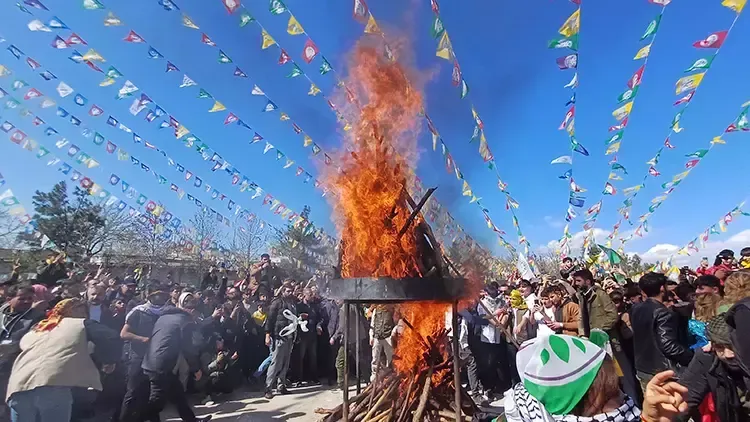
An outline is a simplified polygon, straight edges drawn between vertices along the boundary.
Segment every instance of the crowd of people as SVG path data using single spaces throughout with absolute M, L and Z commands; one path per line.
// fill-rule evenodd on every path
M 16 272 L 0 286 L 0 379 L 6 405 L 0 411 L 0 420 L 44 422 L 69 420 L 158 421 L 167 403 L 172 403 L 183 421 L 209 421 L 212 415 L 197 417 L 190 402 L 212 405 L 241 387 L 260 391 L 270 400 L 299 386 L 326 384 L 342 389 L 345 377 L 361 372 L 360 382 L 374 382 L 378 371 L 391 365 L 404 324 L 395 305 L 350 306 L 325 298 L 315 281 L 302 282 L 282 278 L 267 253 L 238 280 L 230 280 L 223 266 L 211 267 L 196 286 L 133 276 L 113 277 L 101 269 L 88 274 L 74 273 L 60 256 L 47 260 L 33 280 L 20 281 Z M 477 299 L 459 313 L 459 327 L 457 352 L 466 386 L 477 406 L 503 405 L 506 420 L 657 421 L 677 420 L 750 421 L 750 340 L 740 334 L 750 325 L 750 251 L 747 247 L 738 261 L 731 250 L 720 251 L 713 266 L 703 263 L 694 271 L 684 267 L 677 281 L 658 273 L 645 273 L 634 283 L 623 273 L 599 279 L 572 258 L 563 259 L 559 274 L 537 280 L 487 281 Z M 349 340 L 349 363 L 358 362 L 360 371 L 344 367 L 344 338 Z M 446 329 L 451 329 L 452 314 L 446 311 Z M 348 318 L 350 332 L 344 337 L 344 319 Z

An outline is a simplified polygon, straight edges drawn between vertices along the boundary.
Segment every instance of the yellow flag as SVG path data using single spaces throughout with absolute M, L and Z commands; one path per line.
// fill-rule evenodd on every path
M 199 28 L 191 19 L 191 18 L 186 15 L 183 14 L 182 18 L 182 22 L 183 26 L 193 29 L 199 29 Z
M 612 144 L 610 144 L 605 153 L 605 155 L 610 155 L 615 153 L 619 151 L 620 146 L 621 142 L 617 142 Z
M 104 25 L 107 26 L 121 26 L 122 24 L 121 20 L 110 11 L 104 20 Z
M 274 40 L 268 32 L 264 29 L 262 31 L 262 49 L 266 49 L 271 46 L 276 44 L 275 40 Z
M 470 187 L 468 183 L 464 180 L 462 188 L 462 192 L 463 196 L 472 196 L 472 192 Z
M 190 130 L 183 125 L 179 125 L 179 126 L 175 131 L 175 136 L 177 139 L 181 138 L 186 135 L 190 133 Z
M 687 171 L 680 173 L 674 176 L 672 181 L 675 182 L 679 181 L 685 178 L 690 172 L 690 170 L 687 170 Z
M 352 129 L 352 125 L 351 124 L 347 122 L 343 128 L 344 131 L 348 131 Z
M 117 81 L 113 78 L 105 78 L 99 85 L 100 87 L 104 87 L 109 86 L 115 83 Z
M 611 180 L 623 180 L 617 173 L 611 172 L 609 175 L 608 179 Z
M 578 33 L 580 28 L 580 7 L 568 18 L 559 30 L 560 34 L 566 37 L 570 37 Z
M 281 112 L 280 115 L 280 120 L 282 121 L 286 121 L 290 119 L 290 117 L 285 112 Z
M 617 120 L 620 121 L 626 118 L 630 113 L 632 109 L 633 105 L 633 101 L 630 101 L 621 107 L 612 112 L 612 116 Z
M 301 25 L 297 20 L 295 16 L 290 14 L 290 17 L 288 22 L 287 31 L 290 35 L 300 35 L 306 33 Z
M 684 92 L 697 88 L 700 84 L 705 74 L 705 72 L 700 73 L 683 77 L 679 79 L 676 83 L 676 90 L 675 88 L 676 96 Z
M 381 32 L 379 27 L 372 14 L 370 14 L 367 23 L 365 27 L 364 32 L 370 34 L 380 34 Z
M 0 65 L 0 77 L 5 76 L 11 74 L 10 70 L 6 67 L 2 65 Z
M 634 58 L 634 60 L 639 60 L 648 57 L 650 53 L 651 45 L 650 43 L 642 48 L 638 51 Z
M 313 140 L 312 139 L 309 135 L 305 134 L 304 137 L 304 146 L 307 147 L 313 144 Z
M 223 104 L 216 100 L 213 106 L 209 111 L 210 112 L 216 112 L 225 110 L 226 108 Z
M 722 5 L 729 8 L 733 10 L 737 13 L 741 13 L 743 9 L 746 4 L 746 0 L 723 0 Z
M 450 41 L 447 31 L 444 31 L 438 44 L 436 55 L 437 56 L 446 60 L 451 60 L 453 55 L 451 42 Z
M 83 60 L 105 62 L 106 60 L 97 52 L 93 49 L 91 49 L 85 53 L 82 57 Z
M 711 144 L 726 144 L 726 142 L 724 140 L 717 136 L 712 139 Z
M 309 91 L 308 90 L 308 95 L 315 96 L 322 91 L 313 83 L 312 82 Z
M 673 126 L 672 129 L 675 133 L 679 133 L 683 131 L 685 129 L 681 127 L 680 128 L 679 121 L 676 121 Z

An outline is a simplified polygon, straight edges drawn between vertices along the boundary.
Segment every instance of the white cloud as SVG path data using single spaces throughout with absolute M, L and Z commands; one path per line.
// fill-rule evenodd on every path
M 588 231 L 580 231 L 572 235 L 572 237 L 568 242 L 572 255 L 578 255 L 578 252 L 582 246 Z M 594 239 L 601 243 L 604 243 L 606 237 L 610 235 L 611 231 L 597 228 L 593 228 Z M 543 252 L 554 251 L 558 250 L 560 244 L 560 240 L 552 240 L 547 243 L 547 245 L 541 248 Z
M 545 223 L 549 226 L 553 228 L 560 229 L 564 227 L 564 225 L 563 221 L 559 219 L 555 219 L 554 217 L 550 216 L 545 216 L 544 219 Z
M 644 262 L 654 263 L 658 261 L 663 262 L 673 255 L 673 264 L 679 266 L 688 265 L 692 267 L 699 265 L 701 258 L 705 256 L 709 258 L 709 262 L 712 263 L 715 256 L 723 249 L 729 249 L 735 251 L 735 256 L 739 256 L 739 253 L 742 248 L 750 246 L 750 228 L 732 236 L 727 239 L 706 242 L 705 248 L 703 248 L 697 253 L 693 251 L 690 256 L 676 255 L 682 245 L 666 244 L 657 244 L 646 251 L 639 254 Z

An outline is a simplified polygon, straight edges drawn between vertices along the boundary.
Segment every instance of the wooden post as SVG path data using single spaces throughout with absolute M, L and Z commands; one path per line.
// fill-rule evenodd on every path
M 460 359 L 460 346 L 459 341 L 460 331 L 458 321 L 458 302 L 454 301 L 452 305 L 452 335 L 453 362 L 454 376 L 455 398 L 455 405 L 456 421 L 463 421 L 461 402 L 462 396 L 461 392 Z
M 348 301 L 344 301 L 343 326 L 344 324 L 343 343 L 343 371 L 344 375 L 343 382 L 343 422 L 349 422 L 349 397 L 348 366 L 348 357 L 349 323 L 349 309 L 350 305 Z

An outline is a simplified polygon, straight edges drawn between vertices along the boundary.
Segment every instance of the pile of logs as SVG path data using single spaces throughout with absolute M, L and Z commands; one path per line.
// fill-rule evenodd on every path
M 442 330 L 433 338 L 421 339 L 424 347 L 423 359 L 418 368 L 407 374 L 397 373 L 391 370 L 385 370 L 378 373 L 376 380 L 368 385 L 360 394 L 349 399 L 348 422 L 374 422 L 471 421 L 471 417 L 477 409 L 474 403 L 466 392 L 462 390 L 461 417 L 456 417 L 454 397 L 455 393 L 453 365 L 453 358 L 447 352 L 447 330 Z M 328 422 L 343 421 L 343 404 L 331 409 L 317 409 L 315 413 L 327 415 L 321 421 Z

